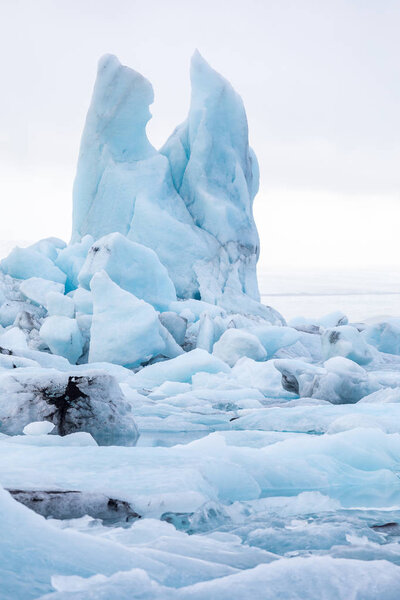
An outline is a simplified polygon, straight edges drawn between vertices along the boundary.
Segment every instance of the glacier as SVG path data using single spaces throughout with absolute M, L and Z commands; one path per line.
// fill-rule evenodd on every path
M 15 248 L 0 264 L 0 600 L 207 599 L 398 600 L 400 585 L 400 317 L 384 315 L 355 324 L 339 310 L 317 319 L 293 318 L 288 324 L 282 314 L 260 302 L 256 272 L 260 243 L 253 215 L 253 202 L 259 186 L 258 160 L 250 146 L 246 113 L 240 95 L 196 50 L 190 66 L 191 97 L 188 115 L 158 151 L 145 133 L 154 97 L 151 82 L 110 55 L 101 58 L 83 133 L 73 192 L 73 223 L 70 243 L 51 237 L 24 248 Z

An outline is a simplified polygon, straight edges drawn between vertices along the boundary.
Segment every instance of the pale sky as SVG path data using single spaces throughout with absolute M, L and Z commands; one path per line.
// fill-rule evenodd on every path
M 94 81 L 97 60 L 103 53 L 112 52 L 125 64 L 143 73 L 152 83 L 156 94 L 148 130 L 150 141 L 158 148 L 186 116 L 189 102 L 189 60 L 195 48 L 232 83 L 243 98 L 248 116 L 251 143 L 260 161 L 261 185 L 254 209 L 261 240 L 262 266 L 361 266 L 400 265 L 400 0 L 245 0 L 15 0 L 0 0 L 0 51 L 1 79 L 0 110 L 0 196 L 2 204 L 0 240 L 33 240 L 53 234 L 68 240 L 71 226 L 71 194 L 81 133 Z

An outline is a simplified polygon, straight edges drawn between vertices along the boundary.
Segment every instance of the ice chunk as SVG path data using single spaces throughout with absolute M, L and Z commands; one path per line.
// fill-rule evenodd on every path
M 50 292 L 57 292 L 60 294 L 64 294 L 64 285 L 56 282 L 37 277 L 30 277 L 21 283 L 20 290 L 26 298 L 39 305 L 46 307 L 47 305 L 47 297 Z
M 55 355 L 50 354 L 50 353 L 32 349 L 26 349 L 16 348 L 15 352 L 16 356 L 12 359 L 16 361 L 20 357 L 24 357 L 28 361 L 34 361 L 35 365 L 40 365 L 40 367 L 48 368 L 52 368 L 63 371 L 67 371 L 71 369 L 71 365 L 68 360 L 61 356 Z M 16 366 L 24 366 L 17 364 L 16 362 Z M 28 364 L 25 366 L 34 366 Z
M 26 435 L 35 436 L 45 435 L 50 433 L 55 427 L 55 425 L 49 421 L 38 421 L 27 424 L 23 429 L 23 433 Z
M 357 402 L 363 397 L 377 390 L 381 387 L 376 378 L 368 373 L 360 366 L 354 362 L 343 357 L 333 357 L 324 363 L 323 367 L 314 365 L 297 360 L 278 359 L 274 361 L 275 366 L 282 374 L 282 386 L 287 390 L 298 394 L 302 397 L 309 397 L 322 399 L 336 404 Z
M 218 341 L 214 345 L 213 350 L 213 354 L 233 367 L 238 360 L 244 356 L 261 361 L 267 359 L 267 353 L 256 336 L 246 330 L 231 328 L 226 330 Z
M 76 320 L 65 316 L 49 316 L 44 321 L 40 330 L 40 336 L 44 342 L 48 345 L 52 353 L 65 357 L 71 364 L 75 364 L 78 359 L 81 355 L 83 350 L 83 339 Z
M 257 336 L 261 343 L 264 347 L 269 357 L 273 356 L 279 349 L 289 346 L 293 344 L 300 339 L 300 333 L 293 328 L 283 326 L 263 325 L 259 325 L 255 327 L 248 329 L 253 335 Z
M 321 339 L 323 358 L 326 359 L 336 356 L 342 356 L 351 360 L 361 365 L 368 364 L 373 358 L 372 349 L 366 342 L 358 330 L 351 326 L 341 326 L 328 329 L 326 329 L 322 335 Z
M 191 390 L 191 386 L 189 383 L 185 383 L 173 381 L 167 381 L 163 383 L 149 394 L 149 397 L 153 399 L 160 399 L 179 394 L 187 392 Z
M 28 349 L 27 340 L 26 334 L 20 328 L 16 327 L 12 327 L 0 335 L 0 345 L 10 350 L 21 350 Z
M 360 403 L 400 403 L 400 387 L 393 388 L 386 388 L 380 389 L 368 395 L 363 397 L 360 401 Z
M 282 376 L 275 366 L 273 361 L 263 362 L 259 363 L 249 358 L 245 357 L 237 361 L 232 371 L 232 375 L 240 385 L 256 388 L 261 391 L 264 396 L 271 398 L 278 398 L 289 399 L 297 397 L 297 393 L 293 391 L 288 391 L 287 388 L 283 389 L 281 382 Z
M 42 239 L 28 247 L 46 256 L 54 262 L 57 257 L 59 252 L 66 247 L 66 243 L 62 240 L 58 238 L 52 237 Z
M 87 314 L 93 314 L 93 304 L 92 295 L 90 291 L 80 287 L 79 287 L 70 294 L 73 299 L 76 308 L 76 312 L 79 312 Z
M 211 353 L 213 349 L 215 338 L 215 330 L 214 321 L 208 313 L 204 313 L 201 317 L 198 329 L 196 344 L 197 347 L 206 350 Z
M 211 317 L 219 316 L 226 313 L 222 308 L 201 300 L 191 299 L 184 300 L 181 300 L 171 303 L 170 310 L 175 312 L 179 315 L 191 322 L 200 318 L 203 313 L 207 314 Z
M 187 326 L 187 320 L 174 312 L 166 311 L 167 312 L 162 312 L 159 316 L 160 321 L 165 328 L 169 331 L 177 343 L 182 346 L 184 342 Z
M 318 324 L 325 328 L 329 328 L 334 327 L 343 326 L 348 324 L 348 318 L 343 312 L 339 311 L 335 311 L 324 316 L 318 319 Z
M 55 425 L 55 434 L 65 435 L 79 431 L 85 431 L 91 434 L 99 444 L 121 444 L 134 445 L 138 435 L 130 404 L 123 396 L 119 387 L 114 378 L 100 371 L 90 370 L 78 374 L 71 372 L 59 372 L 53 369 L 18 368 L 0 373 L 0 432 L 12 435 L 21 434 L 25 426 L 34 421 L 49 421 Z
M 47 309 L 49 316 L 63 316 L 71 318 L 74 318 L 75 314 L 75 304 L 73 299 L 58 292 L 50 292 L 46 298 L 46 303 Z
M 55 262 L 55 263 L 67 276 L 65 285 L 67 293 L 68 292 L 78 287 L 78 275 L 86 259 L 89 249 L 94 241 L 93 237 L 89 235 L 85 235 L 79 242 L 69 244 L 68 246 L 60 251 Z
M 102 494 L 90 493 L 84 493 L 77 491 L 59 490 L 55 491 L 39 490 L 32 491 L 28 490 L 9 490 L 10 494 L 18 501 L 46 518 L 51 516 L 51 518 L 61 520 L 79 519 L 88 515 L 95 519 L 99 519 L 111 525 L 120 522 L 130 522 L 140 517 L 129 503 L 115 498 L 108 497 Z
M 161 332 L 162 325 L 159 321 L 157 313 L 151 305 L 122 289 L 107 276 L 104 271 L 95 274 L 91 281 L 91 288 L 93 299 L 93 318 L 92 322 L 89 355 L 89 362 L 99 362 L 106 361 L 128 367 L 136 366 L 166 351 L 166 344 Z
M 45 255 L 31 248 L 23 248 L 15 247 L 9 255 L 0 262 L 1 269 L 4 273 L 8 274 L 17 279 L 28 279 L 32 277 L 37 277 L 64 284 L 66 280 L 66 275 Z
M 129 240 L 119 233 L 113 233 L 103 237 L 94 243 L 90 249 L 86 260 L 79 274 L 78 279 L 81 286 L 89 289 L 91 279 L 96 272 L 104 270 L 112 280 L 123 289 L 153 305 L 158 310 L 166 310 L 171 302 L 176 300 L 175 289 L 166 269 L 160 262 L 157 255 L 152 249 Z
M 195 349 L 169 361 L 147 366 L 137 373 L 131 379 L 131 383 L 133 387 L 140 388 L 147 388 L 151 389 L 158 386 L 167 381 L 175 381 L 185 383 L 190 383 L 193 375 L 200 372 L 212 373 L 216 373 L 220 372 L 229 373 L 230 369 L 227 364 L 216 357 L 201 349 Z
M 366 342 L 373 345 L 375 347 L 381 352 L 389 353 L 391 354 L 400 355 L 400 320 L 388 320 L 372 324 L 367 327 L 362 334 Z

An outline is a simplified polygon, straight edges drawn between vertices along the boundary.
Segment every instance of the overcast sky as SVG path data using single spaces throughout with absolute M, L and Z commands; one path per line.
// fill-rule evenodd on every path
M 33 240 L 50 234 L 69 239 L 71 223 L 71 193 L 81 133 L 94 81 L 97 59 L 106 52 L 115 53 L 121 61 L 144 74 L 154 85 L 155 99 L 147 134 L 157 148 L 185 117 L 189 102 L 189 60 L 195 48 L 230 81 L 244 99 L 250 127 L 250 138 L 261 165 L 261 188 L 254 206 L 261 239 L 263 265 L 319 265 L 358 266 L 400 265 L 400 0 L 200 0 L 0 0 L 0 45 L 1 83 L 0 106 L 0 196 L 2 204 L 0 238 Z

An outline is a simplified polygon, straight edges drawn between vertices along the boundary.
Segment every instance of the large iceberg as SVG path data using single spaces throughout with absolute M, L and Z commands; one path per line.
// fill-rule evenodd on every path
M 146 125 L 150 117 L 149 106 L 153 101 L 153 87 L 143 76 L 123 65 L 113 56 L 106 56 L 100 61 L 97 78 L 82 140 L 74 191 L 73 229 L 72 242 L 78 242 L 89 233 L 96 240 L 110 233 L 119 232 L 131 240 L 153 249 L 168 271 L 180 298 L 195 298 L 237 309 L 245 294 L 255 301 L 259 301 L 256 273 L 256 264 L 259 252 L 259 241 L 252 214 L 252 202 L 258 188 L 258 168 L 255 156 L 249 147 L 246 115 L 241 99 L 228 82 L 210 67 L 197 51 L 191 66 L 192 99 L 188 120 L 175 131 L 160 152 L 151 145 L 146 134 Z M 252 313 L 251 302 L 246 309 Z

